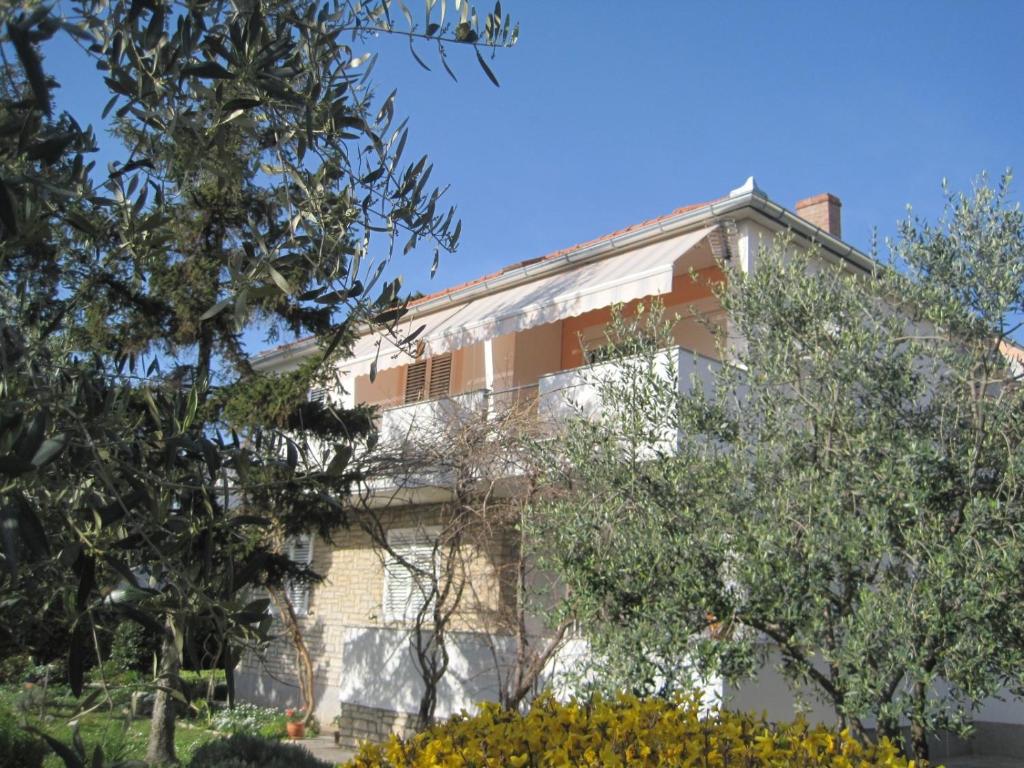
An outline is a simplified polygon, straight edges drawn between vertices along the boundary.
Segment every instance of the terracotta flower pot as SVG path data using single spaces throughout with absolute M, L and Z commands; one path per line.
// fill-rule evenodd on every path
M 302 722 L 287 722 L 286 726 L 288 737 L 292 739 L 297 739 L 304 738 L 305 732 L 305 724 Z

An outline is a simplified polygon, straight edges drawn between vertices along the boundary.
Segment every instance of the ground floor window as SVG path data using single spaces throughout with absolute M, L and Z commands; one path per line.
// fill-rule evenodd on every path
M 392 529 L 387 534 L 387 540 L 390 551 L 386 553 L 384 568 L 383 613 L 385 622 L 413 622 L 433 598 L 438 566 L 437 545 L 440 529 L 436 527 Z

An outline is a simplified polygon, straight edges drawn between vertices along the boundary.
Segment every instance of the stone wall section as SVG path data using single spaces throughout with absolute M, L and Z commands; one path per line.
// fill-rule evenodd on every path
M 405 739 L 415 734 L 416 715 L 395 712 L 354 704 L 342 703 L 337 733 L 339 745 L 356 750 L 362 742 L 367 741 L 379 743 L 384 741 L 393 733 Z

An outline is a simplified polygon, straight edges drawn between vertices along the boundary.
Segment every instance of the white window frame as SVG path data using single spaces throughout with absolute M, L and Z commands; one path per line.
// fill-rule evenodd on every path
M 387 542 L 390 550 L 385 553 L 384 561 L 382 615 L 385 623 L 414 623 L 420 611 L 426 604 L 426 591 L 431 584 L 417 585 L 413 570 L 401 562 L 398 558 L 424 570 L 432 567 L 435 583 L 439 573 L 439 556 L 437 543 L 442 531 L 439 526 L 420 526 L 413 528 L 395 528 L 387 531 Z
M 314 537 L 308 534 L 302 534 L 289 539 L 286 545 L 286 553 L 289 559 L 294 563 L 307 566 L 311 565 L 313 559 Z M 303 617 L 309 615 L 309 608 L 311 589 L 311 584 L 288 581 L 285 585 L 285 591 L 296 616 Z

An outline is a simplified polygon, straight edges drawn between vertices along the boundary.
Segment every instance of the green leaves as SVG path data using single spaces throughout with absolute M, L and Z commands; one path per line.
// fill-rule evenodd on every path
M 36 513 L 21 494 L 14 494 L 4 501 L 0 509 L 0 535 L 7 567 L 12 576 L 16 575 L 23 559 L 22 555 L 23 549 L 32 560 L 40 560 L 49 554 L 49 539 Z
M 81 5 L 73 19 L 58 18 L 50 7 L 5 15 L 0 43 L 8 52 L 11 82 L 0 128 L 0 482 L 0 537 L 14 605 L 43 595 L 67 644 L 72 685 L 81 691 L 90 622 L 105 623 L 112 613 L 162 635 L 169 626 L 175 648 L 198 626 L 224 644 L 258 644 L 267 623 L 260 603 L 243 604 L 238 590 L 282 578 L 288 567 L 271 553 L 280 530 L 331 532 L 345 521 L 342 502 L 357 474 L 352 457 L 376 440 L 369 414 L 306 401 L 310 386 L 322 386 L 353 341 L 354 327 L 374 317 L 393 323 L 404 306 L 398 283 L 383 280 L 387 262 L 405 247 L 452 251 L 462 230 L 425 156 L 410 163 L 402 156 L 409 136 L 396 94 L 372 81 L 378 35 L 392 31 L 391 4 L 258 3 L 242 8 L 228 4 L 114 0 Z M 57 32 L 79 39 L 95 67 L 79 73 L 107 90 L 99 106 L 114 130 L 94 134 L 69 115 L 51 115 L 50 92 L 56 84 L 44 70 L 46 43 Z M 272 336 L 320 336 L 322 353 L 280 378 L 255 373 L 245 342 L 255 324 Z M 433 1 L 422 20 L 401 9 L 412 39 L 454 44 L 454 19 Z M 492 22 L 484 34 L 468 4 L 459 4 L 460 37 L 479 46 L 502 40 Z M 0 605 L 13 632 L 30 624 Z M 97 168 L 97 152 L 129 159 Z M 63 759 L 88 762 L 73 749 Z
M 67 435 L 63 434 L 59 434 L 51 438 L 46 439 L 32 457 L 31 462 L 34 467 L 40 469 L 56 459 L 65 448 L 68 440 Z
M 219 301 L 204 312 L 199 318 L 200 322 L 212 319 L 229 307 L 235 302 L 235 297 L 232 296 Z
M 499 82 L 479 51 L 477 49 L 476 54 L 477 60 L 483 70 L 487 76 L 496 87 L 500 86 Z
M 549 453 L 552 478 L 573 489 L 538 510 L 533 523 L 544 561 L 570 589 L 571 603 L 598 655 L 597 673 L 610 686 L 687 686 L 663 667 L 683 660 L 719 674 L 750 673 L 765 646 L 752 640 L 767 637 L 792 683 L 811 683 L 855 726 L 869 717 L 891 734 L 907 719 L 925 731 L 965 727 L 971 707 L 1019 675 L 1024 618 L 1007 597 L 1024 591 L 1024 485 L 1019 446 L 1024 444 L 1024 395 L 1003 350 L 1019 316 L 1024 273 L 1014 271 L 1024 249 L 1024 229 L 1018 208 L 1008 204 L 1004 185 L 1000 193 L 980 187 L 973 196 L 951 197 L 951 211 L 943 225 L 908 224 L 896 251 L 909 270 L 865 277 L 846 273 L 784 238 L 760 253 L 754 274 L 732 272 L 717 297 L 730 328 L 717 353 L 734 364 L 717 367 L 713 388 L 676 387 L 677 376 L 640 329 L 612 322 L 610 339 L 627 353 L 584 376 L 601 398 L 600 416 L 580 411 Z M 708 639 L 708 616 L 731 630 Z M 667 432 L 675 443 L 671 450 L 657 449 Z
M 116 611 L 123 615 L 127 619 L 135 622 L 156 636 L 163 636 L 166 631 L 164 624 L 155 618 L 149 613 L 127 602 L 120 602 L 115 605 Z
M 208 61 L 204 62 L 191 64 L 182 67 L 181 72 L 182 76 L 187 76 L 211 79 L 230 79 L 233 77 L 231 73 L 219 63 L 214 61 Z M 226 104 L 223 110 L 226 112 L 238 107 L 229 108 Z
M 14 194 L 10 186 L 0 177 L 0 224 L 3 228 L 2 233 L 2 240 L 15 235 L 18 233 L 18 222 L 16 210 L 16 202 Z
M 44 732 L 36 730 L 35 732 L 45 741 L 54 752 L 63 762 L 66 768 L 87 768 L 83 758 L 72 749 L 60 741 L 50 736 Z
M 63 156 L 64 152 L 79 135 L 71 132 L 65 132 L 31 144 L 25 150 L 25 157 L 30 160 L 40 160 L 47 164 L 52 164 L 56 162 Z
M 7 32 L 32 91 L 37 108 L 48 116 L 51 111 L 49 88 L 43 68 L 41 59 L 34 44 L 38 38 L 47 38 L 53 34 L 53 28 L 46 24 L 49 10 L 42 6 L 27 17 L 21 14 L 7 22 Z
M 269 264 L 267 266 L 267 270 L 271 278 L 281 291 L 286 294 L 290 294 L 294 292 L 292 287 L 279 271 Z

